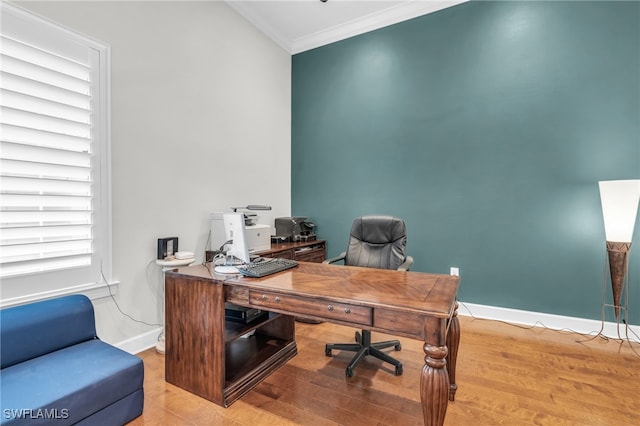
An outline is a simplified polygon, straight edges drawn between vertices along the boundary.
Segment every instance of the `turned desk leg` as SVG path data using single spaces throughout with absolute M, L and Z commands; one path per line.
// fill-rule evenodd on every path
M 446 359 L 447 361 L 447 368 L 449 376 L 450 385 L 449 392 L 449 401 L 454 401 L 457 388 L 455 377 L 457 357 L 460 338 L 460 328 L 458 316 L 458 302 L 456 302 L 454 312 L 450 321 L 447 339 L 448 354 Z
M 436 346 L 425 343 L 424 348 L 425 356 L 425 364 L 422 371 L 420 385 L 423 410 L 424 424 L 427 426 L 443 426 L 444 420 L 448 403 L 449 383 L 449 377 L 446 366 L 446 359 L 448 351 L 446 346 Z

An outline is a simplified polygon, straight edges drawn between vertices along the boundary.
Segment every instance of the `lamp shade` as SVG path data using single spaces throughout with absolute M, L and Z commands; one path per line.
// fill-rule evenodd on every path
M 605 229 L 606 240 L 613 242 L 622 242 L 631 243 L 635 223 L 640 199 L 640 179 L 635 180 L 622 180 L 600 181 L 599 186 Z

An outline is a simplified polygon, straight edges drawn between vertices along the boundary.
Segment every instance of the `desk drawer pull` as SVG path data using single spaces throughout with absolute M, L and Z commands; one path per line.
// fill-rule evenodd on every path
M 276 302 L 280 302 L 281 301 L 280 297 L 276 296 L 275 299 Z
M 261 297 L 262 300 L 266 300 L 269 298 L 267 296 L 263 294 Z
M 332 312 L 334 309 L 335 308 L 331 305 L 328 305 L 327 307 L 328 311 Z
M 349 314 L 351 311 L 349 307 L 348 307 L 346 308 L 345 308 L 344 312 L 347 314 Z

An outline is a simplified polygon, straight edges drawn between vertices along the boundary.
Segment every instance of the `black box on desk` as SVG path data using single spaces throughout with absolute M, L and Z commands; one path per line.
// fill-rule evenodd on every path
M 166 258 L 169 256 L 173 256 L 178 250 L 178 237 L 169 237 L 167 238 L 159 238 L 158 240 L 157 255 L 157 259 L 161 260 Z
M 264 311 L 257 309 L 239 306 L 229 303 L 225 303 L 225 320 L 230 321 L 244 323 L 249 323 L 259 319 L 263 318 L 268 315 L 268 311 Z

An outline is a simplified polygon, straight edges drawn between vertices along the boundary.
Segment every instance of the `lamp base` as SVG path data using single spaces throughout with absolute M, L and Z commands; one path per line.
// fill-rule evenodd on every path
M 618 336 L 617 340 L 621 342 L 625 340 L 631 345 L 628 333 L 629 329 L 628 318 L 628 285 L 625 286 L 626 282 L 626 273 L 628 265 L 628 252 L 632 243 L 624 243 L 607 241 L 606 245 L 609 268 L 612 284 L 613 300 L 613 304 L 606 303 L 607 299 L 606 292 L 607 283 L 606 264 L 607 263 L 605 259 L 605 269 L 602 287 L 602 298 L 601 327 L 599 331 L 590 338 L 579 342 L 585 342 L 593 340 L 598 337 L 602 337 L 608 340 L 610 337 L 603 335 L 606 317 L 605 312 L 605 307 L 613 307 L 615 314 L 618 331 Z M 620 310 L 624 310 L 624 321 L 626 339 L 622 337 L 620 331 Z M 622 304 L 622 293 L 626 288 L 624 307 Z
M 627 272 L 628 256 L 631 244 L 630 242 L 615 242 L 607 241 L 606 244 L 609 261 L 609 267 L 611 279 L 614 309 L 616 320 L 619 320 L 621 301 Z

